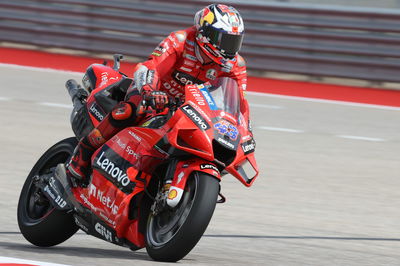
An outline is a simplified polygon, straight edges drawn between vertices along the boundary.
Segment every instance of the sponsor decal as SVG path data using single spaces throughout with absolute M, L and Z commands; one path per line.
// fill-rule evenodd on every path
M 49 185 L 46 185 L 44 188 L 44 190 L 54 201 L 56 197 L 52 192 L 49 187 Z
M 231 62 L 227 62 L 229 63 L 224 64 L 221 70 L 222 71 L 227 73 L 231 72 L 232 68 L 233 68 L 233 64 Z
M 211 169 L 215 171 L 219 172 L 219 169 L 215 166 L 211 164 L 201 164 L 200 167 L 200 169 L 204 170 L 205 169 Z
M 189 51 L 194 52 L 194 47 L 191 47 L 187 45 L 185 45 L 185 49 Z
M 242 137 L 242 141 L 247 141 L 251 139 L 252 138 L 251 135 L 247 135 Z
M 161 53 L 161 54 L 165 52 L 166 50 L 166 48 L 162 45 L 158 45 L 160 46 L 156 47 L 154 51 Z
M 152 53 L 152 55 L 156 56 L 160 56 L 166 52 L 169 48 L 168 43 L 164 42 L 161 43 L 163 44 L 161 44 L 157 47 L 156 47 Z
M 192 55 L 185 53 L 184 56 L 186 58 L 193 61 L 197 62 L 198 61 L 196 57 Z
M 149 70 L 147 73 L 147 75 L 146 80 L 147 84 L 151 84 L 153 83 L 155 71 L 153 70 Z
M 78 218 L 74 217 L 75 223 L 78 227 L 80 227 L 83 231 L 88 232 L 89 230 L 84 224 L 80 222 Z
M 139 159 L 139 155 L 128 145 L 121 140 L 118 135 L 115 135 L 112 139 L 112 141 L 118 145 L 121 149 L 125 150 L 128 154 L 129 155 L 133 156 L 137 159 Z
M 196 88 L 190 88 L 189 91 L 195 99 L 198 105 L 203 106 L 207 105 L 206 104 L 206 102 L 202 95 L 200 94 L 198 89 Z
M 205 111 L 200 108 L 202 107 L 200 107 L 192 101 L 190 100 L 186 101 L 199 112 L 203 117 L 204 119 L 205 117 L 208 121 L 212 121 L 211 120 L 208 115 L 204 112 Z
M 200 84 L 204 83 L 204 82 L 186 73 L 178 71 L 173 72 L 173 74 L 174 79 L 179 83 L 177 84 L 179 84 L 183 86 L 196 84 Z
M 127 194 L 131 193 L 135 187 L 135 183 L 131 181 L 127 175 L 126 170 L 133 165 L 132 164 L 120 156 L 109 147 L 107 145 L 103 145 L 103 146 L 94 159 L 92 164 L 94 168 L 100 172 L 105 178 L 111 182 L 123 192 Z
M 165 89 L 166 90 L 167 90 L 169 95 L 176 97 L 181 97 L 185 95 L 177 88 L 172 87 L 168 82 L 165 82 L 163 85 Z M 173 80 L 171 80 L 171 83 L 175 86 L 180 86 Z
M 90 184 L 89 189 L 89 196 L 91 196 L 95 198 L 102 203 L 105 207 L 109 209 L 113 215 L 116 215 L 118 212 L 119 207 L 116 205 L 115 204 L 115 199 L 113 199 L 110 197 L 105 195 L 104 191 L 102 191 L 92 184 Z
M 221 134 L 227 136 L 232 140 L 234 141 L 237 139 L 239 132 L 237 128 L 238 127 L 236 127 L 227 121 L 226 120 L 222 120 L 215 124 L 214 123 L 214 128 Z
M 108 74 L 109 76 L 108 72 L 105 72 L 101 73 L 101 82 L 98 87 L 101 87 L 105 85 L 108 81 Z
M 184 176 L 185 175 L 183 171 L 181 172 L 180 173 L 178 176 L 177 184 L 179 184 Z
M 218 108 L 214 100 L 210 94 L 209 93 L 207 89 L 203 86 L 204 87 L 200 89 L 200 90 L 207 102 L 211 110 L 217 110 Z
M 216 140 L 225 146 L 229 148 L 234 149 L 235 145 L 234 147 L 234 144 L 220 137 Z
M 105 238 L 104 239 L 112 243 L 113 237 L 111 232 L 104 226 L 99 223 L 96 223 L 95 225 L 95 229 L 97 233 L 98 233 Z
M 177 194 L 177 190 L 173 189 L 170 191 L 169 191 L 168 195 L 168 199 L 171 200 L 175 198 L 176 198 L 178 193 Z
M 98 121 L 102 121 L 104 118 L 104 113 L 98 109 L 98 107 L 96 103 L 95 102 L 90 106 L 89 111 L 96 119 Z
M 187 71 L 185 72 L 190 72 L 193 70 L 191 69 L 183 66 L 179 68 L 181 69 L 179 70 Z
M 207 78 L 211 80 L 215 80 L 217 75 L 217 73 L 215 69 L 209 69 L 208 71 L 207 69 L 206 76 Z
M 194 108 L 189 105 L 184 105 L 181 109 L 200 129 L 204 130 L 208 130 L 210 127 L 210 126 L 205 120 Z
M 250 140 L 245 142 L 241 144 L 241 146 L 245 155 L 249 154 L 255 151 L 256 144 L 255 143 L 254 139 L 252 139 Z
M 80 194 L 80 197 L 86 205 L 90 207 L 90 209 L 94 210 L 92 211 L 97 211 L 97 207 L 96 207 L 89 201 L 84 194 Z
M 188 40 L 187 38 L 186 43 L 187 44 L 191 46 L 194 46 L 194 41 Z
M 53 199 L 60 208 L 64 208 L 67 204 L 66 200 L 63 199 L 59 194 L 57 186 L 55 185 L 56 179 L 55 181 L 54 177 L 50 177 L 49 181 L 49 185 L 47 185 L 44 187 L 44 191 Z M 55 192 L 57 195 L 57 196 L 54 194 Z M 51 186 L 51 190 L 50 188 Z
M 188 60 L 184 60 L 184 65 L 187 65 L 191 67 L 195 66 L 195 63 L 192 61 Z
M 138 136 L 138 135 L 133 132 L 129 130 L 128 133 L 130 135 L 135 139 L 140 142 L 143 140 Z
M 130 181 L 126 173 L 123 172 L 118 166 L 105 156 L 105 152 L 103 151 L 100 156 L 96 161 L 96 164 L 107 173 L 114 179 L 123 186 L 125 187 L 129 185 Z

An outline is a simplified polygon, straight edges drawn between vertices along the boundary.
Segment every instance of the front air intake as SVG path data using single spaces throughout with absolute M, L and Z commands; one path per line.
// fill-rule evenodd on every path
M 236 151 L 229 149 L 224 146 L 214 139 L 212 142 L 213 148 L 214 158 L 219 161 L 224 163 L 227 166 L 231 164 L 234 160 L 236 156 Z

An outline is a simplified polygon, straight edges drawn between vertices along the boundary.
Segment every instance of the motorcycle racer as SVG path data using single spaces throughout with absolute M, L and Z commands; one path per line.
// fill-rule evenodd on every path
M 214 80 L 218 77 L 231 77 L 238 82 L 241 92 L 241 112 L 248 121 L 249 117 L 249 108 L 244 96 L 247 80 L 245 60 L 237 53 L 241 47 L 244 31 L 243 21 L 238 11 L 233 7 L 220 4 L 212 4 L 197 12 L 194 19 L 194 26 L 184 30 L 173 32 L 158 45 L 146 61 L 137 65 L 134 72 L 134 84 L 126 93 L 125 101 L 121 102 L 86 136 L 82 138 L 67 166 L 68 174 L 78 180 L 83 180 L 88 173 L 91 156 L 96 149 L 125 127 L 137 125 L 144 116 L 142 103 L 143 97 L 150 96 L 153 100 L 153 110 L 163 110 L 168 101 L 168 96 L 184 98 L 184 85 L 199 84 Z

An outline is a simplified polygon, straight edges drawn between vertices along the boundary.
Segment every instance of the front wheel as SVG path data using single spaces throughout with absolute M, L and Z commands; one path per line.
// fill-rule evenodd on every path
M 45 152 L 35 165 L 29 174 L 25 182 L 20 195 L 17 212 L 18 224 L 21 232 L 25 239 L 37 246 L 46 247 L 53 246 L 62 243 L 73 235 L 78 229 L 73 219 L 72 214 L 61 211 L 54 208 L 33 181 L 33 177 L 49 173 L 51 168 L 55 167 L 58 163 L 65 163 L 72 154 L 77 143 L 76 138 L 67 138 L 57 143 Z
M 173 209 L 167 209 L 155 215 L 150 213 L 147 225 L 146 236 L 146 248 L 149 255 L 153 260 L 162 261 L 174 262 L 181 259 L 188 254 L 200 239 L 209 224 L 215 208 L 219 191 L 219 181 L 213 177 L 200 172 L 194 172 L 188 180 L 186 185 L 184 194 L 179 204 Z

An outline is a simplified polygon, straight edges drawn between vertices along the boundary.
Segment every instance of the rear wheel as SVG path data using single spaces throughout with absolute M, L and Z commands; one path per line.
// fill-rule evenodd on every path
M 207 227 L 215 209 L 219 188 L 219 184 L 218 180 L 211 176 L 200 172 L 194 172 L 187 182 L 184 194 L 179 204 L 174 208 L 166 208 L 162 211 L 156 214 L 154 212 L 150 213 L 147 225 L 146 236 L 146 248 L 150 257 L 158 261 L 165 261 L 174 262 L 180 260 L 190 252 L 200 239 Z
M 42 194 L 40 189 L 33 182 L 34 177 L 49 173 L 51 168 L 55 167 L 58 163 L 65 163 L 72 154 L 78 142 L 75 138 L 68 138 L 59 142 L 46 151 L 37 162 L 29 174 L 25 182 L 20 195 L 17 212 L 18 224 L 21 232 L 25 239 L 36 246 L 47 247 L 59 244 L 71 237 L 78 229 L 71 214 L 55 209 L 46 198 Z

